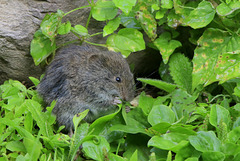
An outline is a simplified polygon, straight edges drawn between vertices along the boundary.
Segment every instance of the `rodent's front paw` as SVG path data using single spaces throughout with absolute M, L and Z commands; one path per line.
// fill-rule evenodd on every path
M 116 105 L 123 103 L 122 102 L 120 98 L 118 97 L 114 97 L 114 99 L 113 104 Z

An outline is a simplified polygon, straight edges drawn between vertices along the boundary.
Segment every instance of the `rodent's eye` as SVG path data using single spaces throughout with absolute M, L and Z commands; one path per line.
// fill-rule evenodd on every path
M 114 79 L 118 82 L 121 82 L 121 78 L 120 77 L 116 77 L 116 79 Z

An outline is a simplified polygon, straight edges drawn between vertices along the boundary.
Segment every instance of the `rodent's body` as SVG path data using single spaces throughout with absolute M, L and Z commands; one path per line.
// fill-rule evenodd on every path
M 57 120 L 60 125 L 65 125 L 67 129 L 73 128 L 72 118 L 76 114 L 82 112 L 89 108 L 89 112 L 85 119 L 86 122 L 91 122 L 101 116 L 111 113 L 117 109 L 116 104 L 120 100 L 118 99 L 129 101 L 134 97 L 134 88 L 133 76 L 127 63 L 121 54 L 107 51 L 101 51 L 91 46 L 82 46 L 72 45 L 63 49 L 62 49 L 56 54 L 55 58 L 47 69 L 45 74 L 38 87 L 38 91 L 43 97 L 46 103 L 50 104 L 53 100 L 57 101 L 55 106 L 52 112 L 57 116 Z

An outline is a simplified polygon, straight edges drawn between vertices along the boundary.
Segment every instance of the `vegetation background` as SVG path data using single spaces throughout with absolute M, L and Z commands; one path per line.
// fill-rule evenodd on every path
M 136 107 L 132 107 L 129 113 L 124 112 L 124 105 L 120 105 L 118 112 L 99 118 L 92 124 L 80 123 L 88 111 L 86 111 L 75 117 L 73 121 L 76 129 L 72 137 L 60 132 L 64 127 L 54 128 L 55 118 L 51 113 L 54 103 L 43 112 L 42 102 L 33 87 L 27 88 L 18 81 L 10 80 L 0 86 L 0 104 L 1 108 L 0 129 L 0 160 L 87 160 L 128 160 L 132 161 L 139 160 L 195 161 L 199 160 L 208 161 L 240 161 L 240 106 L 239 102 L 240 92 L 240 54 L 240 0 L 211 0 L 207 1 L 197 0 L 104 0 L 92 1 L 88 0 L 89 4 L 65 13 L 59 9 L 57 13 L 47 14 L 41 23 L 40 28 L 35 34 L 31 44 L 31 54 L 36 65 L 45 64 L 54 56 L 56 49 L 70 43 L 86 43 L 106 47 L 110 50 L 121 52 L 126 58 L 130 53 L 143 50 L 147 47 L 158 51 L 162 58 L 158 73 L 162 79 L 137 78 L 142 82 L 156 87 L 165 92 L 159 93 L 159 97 L 153 99 L 142 92 L 137 103 Z M 62 22 L 62 17 L 87 7 L 92 8 L 86 26 L 78 25 L 72 26 L 70 21 Z M 107 22 L 102 33 L 88 34 L 88 25 L 91 18 Z M 77 39 L 65 44 L 56 44 L 55 38 L 59 35 L 63 35 L 73 33 Z M 107 36 L 106 44 L 98 44 L 88 41 L 89 38 L 100 34 L 104 37 Z M 30 77 L 36 87 L 39 82 L 37 78 Z

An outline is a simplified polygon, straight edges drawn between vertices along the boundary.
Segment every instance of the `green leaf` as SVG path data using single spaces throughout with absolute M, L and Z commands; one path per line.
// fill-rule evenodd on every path
M 228 4 L 227 4 L 223 2 L 221 4 L 217 6 L 216 10 L 218 14 L 218 15 L 222 16 L 226 16 L 231 15 L 235 11 L 240 9 L 240 2 L 236 1 L 232 1 Z
M 219 139 L 218 139 L 213 131 L 206 131 L 208 132 L 203 131 L 199 131 L 196 136 L 190 136 L 189 139 L 190 142 L 193 147 L 197 150 L 202 152 L 215 151 L 220 151 L 221 143 Z
M 195 29 L 204 27 L 208 25 L 213 19 L 215 15 L 215 11 L 211 2 L 205 1 L 201 1 L 203 2 L 200 2 L 197 8 L 190 12 L 190 14 L 187 18 L 186 21 L 187 25 L 188 25 Z
M 138 161 L 138 151 L 136 150 L 131 157 L 129 161 Z
M 126 149 L 124 153 L 123 152 L 123 157 L 128 158 L 128 159 L 132 157 L 135 152 L 135 158 L 136 156 L 136 149 L 137 151 L 137 155 L 138 161 L 145 161 L 149 159 L 150 152 L 150 148 L 149 148 L 146 146 L 149 139 L 149 137 L 145 135 L 140 134 L 137 134 L 133 135 L 127 135 L 125 143 L 125 149 Z
M 68 157 L 68 161 L 69 160 L 73 161 L 76 155 L 76 154 L 84 140 L 84 139 L 87 135 L 88 133 L 89 125 L 88 123 L 84 123 L 79 126 L 80 127 L 75 128 L 75 131 L 72 139 L 69 153 Z
M 142 92 L 139 98 L 139 103 L 138 107 L 140 107 L 143 111 L 145 115 L 148 115 L 150 112 L 152 108 L 155 101 L 155 99 L 151 97 L 147 96 L 146 95 L 144 92 Z
M 174 51 L 177 48 L 183 45 L 178 41 L 176 40 L 171 40 L 171 34 L 169 32 L 165 32 L 163 33 L 154 41 L 154 45 L 158 48 L 163 58 L 163 62 L 166 64 L 168 61 L 170 56 Z
M 138 3 L 136 10 L 136 14 L 135 18 L 139 21 L 142 28 L 151 40 L 154 41 L 154 40 L 157 36 L 156 32 L 157 30 L 157 23 L 153 15 L 147 10 L 147 5 L 146 7 L 145 3 Z
M 92 14 L 93 18 L 99 21 L 111 20 L 112 19 L 117 15 L 118 10 L 114 3 L 110 0 L 98 0 L 96 4 L 92 9 Z
M 31 77 L 28 78 L 33 82 L 33 83 L 35 86 L 36 87 L 40 82 L 37 78 Z
M 161 136 L 154 136 L 149 140 L 148 145 L 148 146 L 152 146 L 161 149 L 166 150 L 170 150 L 176 153 L 177 151 L 183 147 L 187 146 L 190 143 L 186 140 L 187 138 L 187 136 L 183 134 L 179 133 L 168 133 Z
M 135 16 L 135 12 L 131 12 L 127 15 L 123 13 L 119 16 L 121 19 L 121 23 L 124 27 L 129 28 L 141 29 L 141 26 L 138 20 L 136 20 Z
M 131 11 L 133 6 L 135 5 L 137 0 L 120 0 L 122 1 L 117 0 L 113 0 L 113 2 L 114 2 L 116 7 L 120 8 L 127 16 L 130 11 Z
M 88 35 L 88 31 L 84 26 L 80 25 L 75 25 L 74 28 L 72 26 L 71 30 L 76 33 L 82 36 L 87 36 Z
M 179 122 L 180 120 L 184 123 L 186 123 L 189 117 L 189 113 L 193 112 L 196 108 L 195 102 L 194 102 L 197 98 L 198 97 L 194 97 L 187 93 L 187 92 L 180 89 L 176 89 L 172 94 L 172 102 L 173 106 L 172 109 L 175 113 L 176 114 L 176 118 Z
M 240 62 L 239 64 L 240 56 L 240 37 L 234 34 L 229 36 L 229 33 L 218 29 L 209 28 L 204 32 L 202 37 L 198 41 L 198 47 L 194 50 L 193 67 L 193 90 L 200 84 L 204 84 L 206 86 L 216 81 L 220 81 L 222 83 L 230 79 L 235 78 L 240 76 Z
M 82 145 L 82 149 L 86 156 L 87 156 L 95 160 L 103 161 L 106 156 L 104 154 L 110 150 L 110 146 L 106 139 L 104 137 L 100 136 L 96 136 L 94 137 L 90 140 L 84 141 Z
M 229 124 L 231 121 L 230 115 L 229 111 L 225 108 L 219 105 L 215 104 L 211 106 L 210 117 L 210 121 L 211 125 L 212 125 L 218 129 L 221 123 L 224 122 L 227 126 L 229 130 Z
M 52 136 L 53 134 L 53 130 L 45 116 L 44 116 L 42 112 L 41 105 L 37 102 L 33 100 L 26 100 L 25 103 L 24 103 L 27 108 L 31 113 L 33 117 L 33 119 L 37 121 L 37 124 L 40 128 L 40 133 L 41 133 L 45 136 Z
M 58 28 L 58 32 L 57 30 L 58 34 L 62 35 L 67 34 L 69 33 L 71 29 L 71 25 L 70 21 L 65 22 L 67 23 L 61 23 Z
M 227 16 L 230 12 L 231 14 L 232 10 L 226 3 L 222 2 L 221 4 L 217 6 L 216 10 L 219 15 L 222 16 Z
M 123 55 L 127 57 L 130 53 L 130 52 L 134 52 L 142 50 L 146 49 L 145 48 L 145 41 L 143 40 L 143 36 L 141 32 L 135 29 L 129 28 L 126 28 L 119 30 L 118 34 L 116 34 L 109 36 L 106 43 L 110 51 L 114 51 L 118 52 L 120 51 Z
M 104 128 L 103 128 L 106 124 L 116 116 L 121 110 L 121 106 L 120 105 L 118 111 L 117 111 L 114 113 L 107 115 L 106 115 L 95 120 L 90 126 L 89 131 L 91 131 L 91 134 L 99 135 L 103 130 L 107 130 Z
M 41 30 L 39 30 L 35 32 L 33 40 L 32 39 L 31 44 L 30 53 L 33 58 L 35 65 L 38 65 L 43 61 L 56 49 L 56 45 L 54 41 L 52 45 L 52 43 L 51 40 L 44 35 Z
M 173 92 L 176 88 L 178 86 L 176 85 L 165 82 L 164 82 L 160 80 L 152 79 L 141 78 L 136 79 L 140 81 L 156 87 L 160 89 L 164 90 L 169 93 Z
M 238 140 L 239 142 L 240 136 L 240 126 L 235 128 L 227 134 L 227 141 L 235 144 L 235 142 L 236 144 Z
M 88 109 L 84 111 L 75 115 L 74 115 L 73 119 L 74 129 L 78 129 L 77 128 L 79 124 L 83 119 L 84 118 L 85 118 L 89 111 L 89 109 Z
M 41 142 L 38 140 L 34 138 L 35 139 L 28 138 L 24 138 L 23 141 L 23 143 L 25 147 L 31 158 L 30 160 L 35 161 L 37 161 L 39 156 L 40 156 L 41 150 L 43 148 Z
M 43 34 L 47 37 L 53 42 L 54 42 L 54 38 L 58 35 L 57 34 L 58 27 L 61 22 L 63 15 L 62 15 L 55 13 L 51 13 L 51 15 L 47 14 L 45 16 L 40 25 L 40 28 Z
M 166 122 L 170 124 L 174 123 L 175 121 L 175 114 L 170 107 L 163 105 L 154 105 L 152 109 L 148 116 L 148 122 L 153 126 L 159 123 Z
M 119 26 L 121 22 L 121 21 L 120 17 L 118 17 L 114 19 L 109 21 L 107 24 L 107 25 L 104 26 L 103 31 L 103 37 L 104 37 L 112 33 L 116 30 L 117 30 L 117 29 Z
M 225 154 L 221 152 L 203 152 L 202 157 L 204 161 L 224 161 L 225 157 Z
M 177 54 L 172 55 L 170 59 L 169 64 L 170 73 L 175 83 L 177 84 L 184 89 L 189 93 L 191 93 L 192 86 L 191 88 L 192 82 L 192 67 L 191 63 L 190 63 L 188 58 L 183 55 L 179 53 L 175 53 Z
M 15 151 L 19 152 L 23 152 L 26 153 L 26 150 L 23 143 L 19 141 L 9 141 L 11 142 L 7 142 L 6 147 L 7 149 L 13 152 Z
M 173 6 L 173 0 L 161 0 L 161 8 L 171 9 Z

